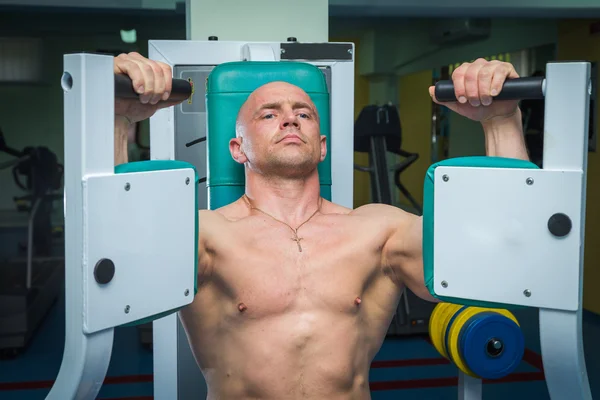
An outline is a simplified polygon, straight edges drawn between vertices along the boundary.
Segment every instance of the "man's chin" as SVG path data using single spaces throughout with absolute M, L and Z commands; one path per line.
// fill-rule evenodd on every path
M 286 159 L 279 159 L 271 163 L 271 170 L 275 172 L 280 176 L 299 177 L 305 176 L 311 173 L 317 167 L 318 163 L 311 159 L 296 159 L 291 157 Z

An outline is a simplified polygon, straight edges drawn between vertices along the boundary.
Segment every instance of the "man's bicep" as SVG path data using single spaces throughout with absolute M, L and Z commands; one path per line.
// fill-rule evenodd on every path
M 199 283 L 207 280 L 210 274 L 212 260 L 210 247 L 211 227 L 215 224 L 211 220 L 215 217 L 211 216 L 211 212 L 206 210 L 200 210 L 198 215 L 199 219 L 198 242 L 198 279 Z
M 424 281 L 423 257 L 422 238 L 423 240 L 422 217 L 411 214 L 405 213 L 402 217 L 398 219 L 398 225 L 394 230 L 385 247 L 385 262 L 392 271 L 398 283 L 402 284 L 409 288 L 414 294 L 423 299 L 429 301 L 438 301 L 429 293 Z

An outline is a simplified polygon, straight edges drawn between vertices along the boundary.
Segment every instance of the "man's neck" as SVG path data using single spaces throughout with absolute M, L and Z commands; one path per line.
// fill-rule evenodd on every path
M 257 208 L 273 217 L 294 227 L 302 223 L 317 210 L 321 203 L 320 198 L 320 184 L 318 174 L 316 171 L 305 179 L 289 179 L 281 177 L 265 177 L 260 175 L 250 174 L 246 174 L 246 194 L 251 206 Z

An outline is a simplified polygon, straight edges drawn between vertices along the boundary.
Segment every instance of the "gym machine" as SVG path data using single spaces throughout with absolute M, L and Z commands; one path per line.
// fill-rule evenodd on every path
M 481 377 L 497 374 L 513 365 L 522 345 L 508 308 L 534 307 L 539 309 L 539 328 L 544 372 L 551 399 L 592 399 L 584 358 L 582 328 L 582 308 L 589 109 L 591 89 L 589 62 L 548 63 L 545 77 L 530 77 L 507 81 L 496 100 L 543 99 L 545 107 L 543 169 L 528 161 L 497 157 L 470 157 L 450 159 L 433 164 L 426 173 L 424 191 L 423 250 L 426 285 L 432 295 L 445 302 L 437 306 L 432 317 L 432 340 L 459 368 L 459 398 L 467 400 L 482 399 Z M 436 83 L 436 97 L 445 102 L 456 101 L 451 80 Z
M 16 185 L 28 194 L 14 197 L 18 212 L 27 213 L 27 241 L 20 250 L 26 251 L 26 256 L 13 256 L 9 254 L 0 262 L 0 340 L 0 356 L 10 358 L 16 356 L 25 349 L 57 298 L 64 282 L 64 259 L 62 254 L 56 254 L 52 223 L 53 201 L 62 199 L 62 195 L 55 192 L 61 188 L 62 174 L 62 167 L 55 154 L 45 147 L 27 147 L 21 151 L 7 146 L 2 130 L 0 132 L 0 151 L 15 158 L 0 164 L 0 170 L 11 168 L 13 178 Z
M 90 54 L 70 54 L 64 56 L 64 72 L 60 83 L 64 91 L 65 169 L 65 343 L 63 359 L 58 376 L 46 399 L 96 399 L 106 374 L 111 356 L 115 327 L 141 323 L 176 311 L 191 302 L 196 291 L 196 273 L 198 218 L 197 207 L 197 175 L 193 166 L 174 160 L 152 160 L 114 166 L 114 96 L 127 97 L 134 91 L 129 84 L 129 93 L 123 89 L 113 71 L 113 57 Z M 187 92 L 175 89 L 170 97 L 175 100 L 189 97 L 192 88 L 187 83 Z M 143 229 L 147 222 L 152 221 L 154 229 Z
M 128 96 L 116 89 L 111 57 L 88 54 L 66 55 L 62 84 L 65 91 L 66 241 L 66 343 L 60 373 L 47 399 L 93 399 L 100 390 L 110 360 L 114 327 L 153 321 L 155 399 L 186 399 L 207 393 L 176 312 L 191 302 L 196 288 L 196 237 L 199 227 L 198 208 L 212 208 L 206 159 L 206 143 L 210 135 L 198 130 L 211 126 L 205 119 L 209 101 L 197 101 L 208 76 L 217 65 L 242 61 L 303 61 L 330 73 L 331 182 L 331 200 L 347 207 L 352 207 L 352 144 L 353 70 L 352 44 L 301 45 L 297 43 L 264 43 L 172 41 L 150 42 L 150 58 L 171 64 L 175 78 L 192 83 L 182 105 L 163 109 L 151 118 L 151 161 L 113 166 L 114 96 Z M 424 213 L 424 253 L 426 282 L 431 293 L 445 302 L 498 309 L 522 306 L 540 308 L 540 330 L 546 378 L 552 399 L 591 398 L 583 357 L 581 326 L 582 274 L 586 171 L 589 63 L 549 64 L 547 76 L 530 95 L 530 81 L 520 80 L 507 84 L 503 94 L 519 98 L 544 95 L 547 109 L 546 126 L 556 127 L 544 155 L 544 170 L 532 168 L 530 164 L 492 157 L 450 160 L 432 165 L 426 177 Z M 481 379 L 460 371 L 460 398 L 481 399 Z M 498 331 L 491 348 L 508 353 L 512 349 Z M 203 118 L 205 123 L 186 131 L 184 118 Z M 140 229 L 149 218 L 162 229 Z

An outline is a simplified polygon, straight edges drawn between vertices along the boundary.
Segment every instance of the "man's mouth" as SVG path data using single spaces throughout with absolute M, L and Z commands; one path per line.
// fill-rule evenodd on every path
M 298 135 L 294 134 L 288 134 L 283 137 L 283 138 L 279 140 L 279 142 L 286 141 L 299 141 L 303 142 L 303 140 Z

